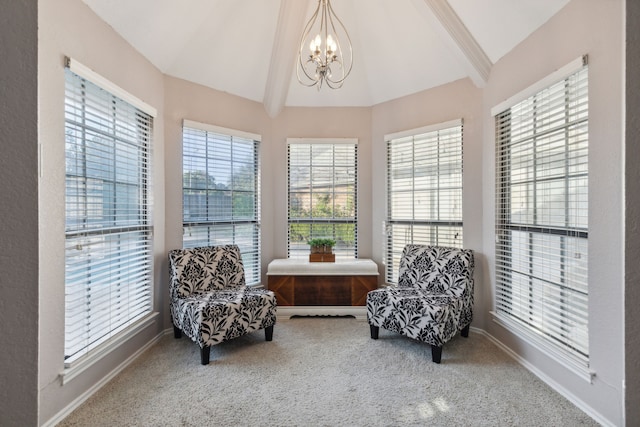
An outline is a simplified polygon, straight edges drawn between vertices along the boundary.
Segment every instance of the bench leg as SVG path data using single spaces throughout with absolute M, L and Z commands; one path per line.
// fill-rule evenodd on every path
M 442 346 L 439 346 L 431 345 L 432 355 L 432 361 L 439 364 L 441 361 L 442 350 Z
M 268 326 L 270 327 L 265 328 L 265 340 L 268 341 L 272 341 L 273 337 L 273 335 L 274 325 Z
M 461 330 L 461 336 L 463 337 L 467 337 L 469 336 L 470 324 L 466 326 Z
M 379 328 L 378 326 L 370 325 L 370 330 L 371 338 L 374 339 L 378 339 L 379 335 Z
M 210 346 L 205 346 L 200 349 L 201 357 L 201 364 L 203 365 L 207 365 L 209 364 L 210 356 Z
M 173 326 L 174 334 L 174 338 L 178 339 L 181 338 L 182 334 L 182 330 L 174 325 Z

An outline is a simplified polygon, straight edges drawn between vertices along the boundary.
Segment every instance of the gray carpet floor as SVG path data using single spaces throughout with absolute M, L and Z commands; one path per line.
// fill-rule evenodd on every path
M 368 323 L 354 319 L 318 317 L 278 321 L 272 342 L 266 342 L 261 331 L 212 347 L 210 365 L 200 366 L 199 347 L 187 338 L 177 340 L 168 334 L 61 422 L 60 426 L 420 426 L 598 426 L 595 421 L 516 362 L 482 335 L 472 332 L 468 338 L 457 337 L 443 347 L 442 364 L 432 364 L 430 346 L 381 330 L 379 340 L 370 340 Z

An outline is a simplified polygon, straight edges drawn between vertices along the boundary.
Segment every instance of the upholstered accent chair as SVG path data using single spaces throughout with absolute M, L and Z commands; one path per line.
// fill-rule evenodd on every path
M 473 281 L 474 257 L 472 250 L 421 245 L 406 245 L 400 260 L 398 285 L 376 289 L 368 293 L 366 303 L 368 320 L 372 339 L 378 339 L 380 327 L 393 332 L 430 344 L 433 362 L 440 363 L 443 345 L 450 340 L 460 331 L 463 337 L 468 337 L 473 310 L 474 279 Z
M 170 272 L 170 309 L 175 338 L 180 338 L 183 332 L 201 347 L 201 362 L 204 366 L 209 363 L 211 346 L 264 328 L 266 341 L 271 341 L 276 320 L 276 298 L 273 292 L 246 286 L 243 264 L 239 248 L 235 245 L 218 246 L 171 250 L 168 255 Z

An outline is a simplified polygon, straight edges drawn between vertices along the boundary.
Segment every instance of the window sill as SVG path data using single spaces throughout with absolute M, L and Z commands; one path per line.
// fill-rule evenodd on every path
M 62 385 L 65 385 L 91 367 L 99 361 L 121 346 L 125 342 L 155 322 L 159 315 L 159 312 L 152 312 L 142 319 L 117 335 L 112 339 L 93 349 L 87 354 L 69 364 L 60 374 Z
M 549 343 L 546 339 L 514 320 L 493 311 L 489 311 L 493 317 L 493 321 L 525 341 L 539 351 L 551 357 L 557 362 L 587 382 L 592 383 L 596 374 L 593 370 L 589 369 L 588 362 L 579 359 L 568 352 L 564 351 Z M 512 355 L 522 363 L 529 364 L 517 354 L 511 350 Z

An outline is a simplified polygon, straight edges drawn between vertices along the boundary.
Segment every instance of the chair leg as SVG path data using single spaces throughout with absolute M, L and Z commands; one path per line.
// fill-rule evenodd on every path
M 463 337 L 467 337 L 469 336 L 470 324 L 466 325 L 461 331 L 461 336 Z
M 439 364 L 441 361 L 442 350 L 442 346 L 439 346 L 431 345 L 432 355 L 432 361 Z
M 205 346 L 200 349 L 201 357 L 201 364 L 204 365 L 208 365 L 210 360 L 210 346 Z
M 371 338 L 374 339 L 378 339 L 379 335 L 379 328 L 378 326 L 370 325 L 370 330 Z
M 274 325 L 268 326 L 270 327 L 265 328 L 265 340 L 268 341 L 272 341 L 273 337 L 273 335 Z
M 173 326 L 174 334 L 174 338 L 178 339 L 181 338 L 182 334 L 182 330 L 174 325 Z

